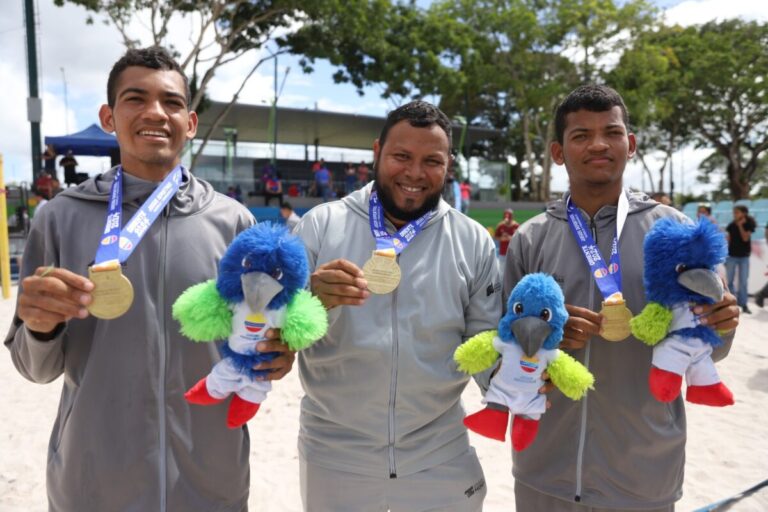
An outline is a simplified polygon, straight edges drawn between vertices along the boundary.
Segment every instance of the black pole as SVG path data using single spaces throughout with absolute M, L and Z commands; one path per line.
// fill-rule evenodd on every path
M 42 114 L 42 105 L 39 96 L 37 54 L 34 8 L 33 0 L 24 0 L 25 4 L 25 11 L 27 54 L 29 90 L 29 95 L 27 103 L 28 119 L 30 123 L 31 133 L 31 142 L 33 183 L 41 173 L 41 154 L 42 156 L 40 125 Z

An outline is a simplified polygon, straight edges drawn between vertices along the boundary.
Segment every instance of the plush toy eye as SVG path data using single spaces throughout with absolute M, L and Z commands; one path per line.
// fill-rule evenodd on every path
M 281 269 L 279 267 L 272 272 L 271 277 L 278 281 L 283 277 L 283 273 Z
M 547 308 L 545 308 L 541 310 L 540 314 L 540 318 L 548 323 L 551 318 L 552 314 L 551 315 L 551 310 Z
M 677 273 L 681 273 L 688 269 L 686 265 L 681 263 L 681 264 L 676 265 L 675 270 Z
M 247 256 L 245 257 L 244 257 L 241 263 L 241 266 L 245 268 L 250 268 L 251 266 L 251 262 L 249 257 Z
M 522 314 L 524 309 L 522 303 L 518 302 L 517 302 L 513 304 L 513 310 L 515 314 Z

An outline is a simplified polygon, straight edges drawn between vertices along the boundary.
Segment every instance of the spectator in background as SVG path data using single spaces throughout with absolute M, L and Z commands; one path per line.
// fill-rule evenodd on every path
M 295 226 L 299 223 L 300 219 L 297 213 L 293 210 L 292 205 L 288 202 L 283 202 L 280 207 L 280 213 L 283 218 L 288 229 L 292 231 Z
M 519 227 L 519 223 L 514 220 L 514 210 L 509 208 L 504 211 L 502 220 L 497 224 L 494 235 L 495 240 L 499 243 L 499 255 L 500 263 L 503 265 L 506 256 L 509 243 L 515 233 Z
M 59 164 L 64 170 L 64 180 L 67 187 L 78 184 L 78 179 L 77 175 L 76 168 L 78 164 L 77 160 L 74 158 L 72 150 L 68 150 L 65 156 L 60 160 Z
M 764 304 L 765 299 L 768 298 L 768 281 L 759 292 L 755 296 L 755 301 L 758 306 L 762 308 Z M 768 221 L 765 226 L 764 237 L 767 244 L 768 242 Z M 767 271 L 764 275 L 768 275 Z
M 448 172 L 442 194 L 444 200 L 452 207 L 460 211 L 461 211 L 461 193 L 459 184 L 456 179 L 455 172 L 451 170 Z
M 701 219 L 703 217 L 707 218 L 711 223 L 717 224 L 716 220 L 712 214 L 712 210 L 710 205 L 706 203 L 699 203 L 697 210 L 697 219 Z
M 751 251 L 751 235 L 756 228 L 756 221 L 749 214 L 748 208 L 743 205 L 736 205 L 733 209 L 733 221 L 726 227 L 726 234 L 728 241 L 728 256 L 725 263 L 729 290 L 733 291 L 735 274 L 738 273 L 737 304 L 741 307 L 743 312 L 748 314 L 752 313 L 747 306 L 747 288 L 749 269 L 749 259 Z
M 46 143 L 46 148 L 42 155 L 43 163 L 43 168 L 45 172 L 53 178 L 57 177 L 56 176 L 56 159 L 57 155 L 52 145 Z
M 34 183 L 33 190 L 38 196 L 48 198 L 52 197 L 53 179 L 51 175 L 46 172 L 42 172 L 37 178 Z
M 467 215 L 468 211 L 471 197 L 471 186 L 468 180 L 465 179 L 460 186 L 461 208 L 461 212 Z
M 320 160 L 321 166 L 319 170 L 315 171 L 314 180 L 315 183 L 317 196 L 322 197 L 324 203 L 330 199 L 333 184 L 332 175 L 325 163 L 323 159 Z
M 273 198 L 277 199 L 278 206 L 283 203 L 283 187 L 281 177 L 277 171 L 273 171 L 270 175 L 268 175 L 264 184 L 264 205 L 267 207 Z
M 349 194 L 355 190 L 357 182 L 356 169 L 352 163 L 347 163 L 345 171 L 345 194 Z
M 357 189 L 362 188 L 368 183 L 369 179 L 369 168 L 365 162 L 361 161 L 357 168 Z

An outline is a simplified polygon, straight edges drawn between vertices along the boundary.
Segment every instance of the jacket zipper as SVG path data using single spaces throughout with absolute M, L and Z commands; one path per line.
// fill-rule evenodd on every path
M 388 416 L 389 438 L 389 478 L 397 478 L 397 470 L 395 460 L 395 400 L 397 387 L 398 365 L 397 366 L 399 347 L 399 335 L 396 310 L 397 310 L 397 287 L 392 293 L 392 330 L 393 334 L 392 343 L 392 364 L 390 390 L 390 395 Z M 395 259 L 399 264 L 399 254 Z
M 586 432 L 588 393 L 582 398 L 579 438 L 576 467 L 576 487 L 574 500 L 579 503 L 581 499 L 583 468 L 583 460 Z M 590 278 L 589 297 L 589 309 L 594 311 L 595 280 Z M 598 245 L 597 229 L 593 218 L 590 218 L 590 228 L 595 245 Z M 591 343 L 587 343 L 585 350 L 584 366 L 589 369 Z
M 164 208 L 161 236 L 160 271 L 158 291 L 159 305 L 158 309 L 160 341 L 159 346 L 159 387 L 158 400 L 160 475 L 160 511 L 165 512 L 167 508 L 167 461 L 166 446 L 167 442 L 166 435 L 166 409 L 165 405 L 166 385 L 167 337 L 165 318 L 165 280 L 167 237 L 168 217 L 170 213 L 170 203 Z

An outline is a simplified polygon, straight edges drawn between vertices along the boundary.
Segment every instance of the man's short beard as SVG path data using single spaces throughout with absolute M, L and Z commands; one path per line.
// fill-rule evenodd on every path
M 396 205 L 389 191 L 381 186 L 378 179 L 378 162 L 375 161 L 373 190 L 376 191 L 380 200 L 384 210 L 388 215 L 397 220 L 408 222 L 415 220 L 419 218 L 428 212 L 434 210 L 439 204 L 442 194 L 442 188 L 433 194 L 427 197 L 421 207 L 414 210 L 403 210 Z

